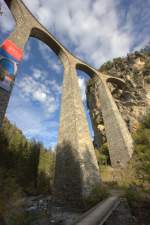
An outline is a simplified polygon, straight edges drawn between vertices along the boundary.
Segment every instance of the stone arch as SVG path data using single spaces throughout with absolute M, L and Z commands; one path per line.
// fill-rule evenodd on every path
M 69 117 L 71 126 L 75 128 L 71 130 L 74 131 L 76 129 L 77 133 L 76 138 L 69 140 L 77 141 L 78 151 L 80 153 L 79 143 L 82 148 L 86 143 L 86 138 L 82 138 L 82 132 L 85 131 L 86 135 L 84 136 L 88 136 L 87 125 L 83 113 L 81 101 L 78 91 L 79 89 L 77 81 L 76 72 L 76 68 L 77 68 L 88 74 L 91 78 L 95 78 L 97 87 L 98 89 L 103 111 L 103 115 L 107 133 L 107 137 L 112 157 L 113 166 L 117 166 L 116 161 L 120 160 L 120 165 L 125 166 L 131 157 L 132 153 L 132 139 L 120 114 L 116 105 L 108 88 L 105 76 L 84 62 L 73 55 L 44 28 L 30 12 L 21 0 L 5 0 L 12 13 L 16 20 L 16 30 L 8 38 L 15 43 L 19 48 L 23 49 L 25 44 L 30 36 L 33 36 L 43 41 L 53 49 L 55 53 L 59 56 L 64 65 L 64 73 L 65 81 L 63 89 L 64 93 L 64 112 L 62 118 L 62 123 L 63 125 L 63 118 L 65 121 L 67 116 Z M 0 123 L 4 116 L 5 112 L 11 92 L 6 94 L 4 91 L 0 93 Z M 63 136 L 62 141 L 68 135 L 66 131 L 67 131 L 71 128 L 63 126 L 62 127 L 61 135 Z M 73 112 L 65 109 L 66 105 L 66 99 L 68 100 L 67 105 L 71 104 L 73 107 Z M 72 118 L 74 118 L 74 125 L 72 125 Z M 91 146 L 89 138 L 87 138 L 90 146 Z M 83 182 L 86 185 L 85 179 Z M 84 162 L 83 165 L 88 164 Z M 72 138 L 70 135 L 68 138 Z M 78 125 L 80 128 L 79 130 Z
M 77 63 L 76 66 L 76 70 L 77 70 L 84 72 L 90 79 L 88 80 L 93 80 L 97 75 L 97 71 L 94 70 L 94 69 L 83 63 Z M 95 130 L 93 118 L 93 113 L 95 112 L 92 112 L 91 109 L 89 115 L 90 119 L 94 134 L 94 138 L 96 134 Z M 90 106 L 88 100 L 87 98 L 88 107 L 90 110 Z M 87 94 L 88 95 L 86 91 L 86 98 L 87 96 L 88 98 Z M 100 138 L 98 141 L 101 142 Z M 94 146 L 94 143 L 93 144 Z
M 97 72 L 94 68 L 92 68 L 86 64 L 79 62 L 77 62 L 76 65 L 76 69 L 80 70 L 84 72 L 91 78 L 94 78 L 92 77 L 96 76 Z
M 110 158 L 112 167 L 125 167 L 131 156 L 133 151 L 132 140 L 124 120 L 123 120 L 115 102 L 108 87 L 108 83 L 113 83 L 122 88 L 125 88 L 125 82 L 121 79 L 104 75 L 98 71 L 85 64 L 81 62 L 82 63 L 77 63 L 77 64 L 76 68 L 81 70 L 85 72 L 89 75 L 91 79 L 94 79 L 96 88 L 97 89 L 102 111 L 102 116 L 104 123 L 109 151 Z M 118 139 L 123 140 L 119 143 Z M 128 154 L 126 151 L 128 148 Z M 114 151 L 111 150 L 114 149 Z M 120 149 L 119 151 L 117 150 Z
M 97 109 L 96 112 L 90 110 L 90 112 L 89 114 L 93 129 L 94 134 L 94 138 L 95 136 L 97 142 L 93 143 L 94 147 L 100 148 L 98 147 L 100 147 L 102 143 L 104 138 L 105 128 L 104 120 L 102 111 L 101 110 L 101 100 L 100 102 L 101 97 L 97 98 L 97 96 L 96 95 L 95 104 L 97 105 Z M 84 72 L 89 76 L 91 80 L 94 80 L 95 85 L 95 91 L 97 91 L 96 89 L 99 89 L 96 84 L 97 84 L 97 80 L 101 82 L 101 84 L 106 83 L 114 83 L 123 87 L 125 86 L 124 82 L 120 79 L 118 79 L 114 77 L 106 77 L 108 76 L 103 77 L 98 71 L 92 68 L 86 64 L 82 63 L 77 63 L 76 65 L 76 69 L 80 70 Z M 94 121 L 94 117 L 96 117 L 98 119 L 100 117 L 100 115 L 103 121 L 103 126 L 101 125 L 97 128 L 95 126 Z M 96 128 L 97 129 L 101 129 L 101 133 L 102 135 L 97 136 L 96 132 Z M 111 153 L 111 159 L 112 165 L 113 167 L 114 161 L 112 159 L 114 156 L 113 157 Z M 93 107 L 89 106 L 89 110 L 91 108 Z M 111 151 L 109 148 L 109 155 Z M 101 89 L 103 89 L 102 86 Z M 98 112 L 99 110 L 99 114 Z M 109 158 L 108 160 L 110 160 Z M 106 138 L 107 140 L 107 137 Z
M 117 85 L 119 87 L 123 89 L 123 87 L 124 89 L 126 85 L 125 84 L 124 80 L 119 78 L 113 77 L 107 77 L 106 80 L 107 83 L 113 83 Z
M 71 53 L 50 33 L 49 32 L 35 17 L 30 11 L 27 7 L 23 2 L 24 1 L 12 0 L 4 0 L 11 12 L 14 19 L 16 23 L 16 30 L 19 34 L 19 30 L 21 30 L 22 26 L 24 29 L 22 30 L 28 31 L 28 37 L 34 37 L 40 40 L 49 46 L 55 53 L 60 59 L 63 63 L 64 62 L 64 58 L 66 58 L 68 52 L 71 56 Z M 19 46 L 19 42 L 17 47 L 21 47 L 23 46 Z M 30 20 L 30 24 L 29 22 Z
M 48 30 L 44 29 L 41 27 L 35 26 L 37 27 L 33 27 L 30 34 L 30 37 L 36 38 L 36 39 L 41 41 L 42 43 L 47 45 L 53 52 L 58 58 L 59 59 L 63 66 L 63 72 L 64 74 L 65 64 L 67 60 L 68 62 L 67 58 L 67 55 L 65 51 L 64 50 L 56 40 L 50 36 L 50 34 L 46 31 Z
M 60 53 L 63 53 L 62 49 L 58 43 L 48 35 L 46 31 L 42 29 L 41 29 L 38 27 L 33 27 L 31 31 L 31 32 L 30 36 L 38 39 L 44 43 L 50 48 L 51 48 L 58 57 L 62 54 Z

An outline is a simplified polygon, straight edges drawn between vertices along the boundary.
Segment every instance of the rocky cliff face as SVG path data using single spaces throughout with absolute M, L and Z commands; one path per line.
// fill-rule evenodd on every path
M 112 76 L 123 79 L 125 82 L 125 87 L 123 88 L 116 84 L 112 83 L 108 83 L 109 88 L 112 94 L 121 114 L 125 121 L 128 127 L 129 131 L 133 133 L 139 126 L 139 122 L 142 117 L 146 112 L 150 110 L 150 45 L 144 49 L 138 52 L 133 53 L 129 54 L 124 58 L 116 58 L 111 62 L 109 61 L 101 66 L 99 70 L 105 75 Z M 94 141 L 95 146 L 99 148 L 103 143 L 107 142 L 105 134 L 105 130 L 102 116 L 100 103 L 97 91 L 96 92 L 94 81 L 90 80 L 87 87 L 87 101 L 90 112 L 93 124 L 94 134 L 95 132 Z

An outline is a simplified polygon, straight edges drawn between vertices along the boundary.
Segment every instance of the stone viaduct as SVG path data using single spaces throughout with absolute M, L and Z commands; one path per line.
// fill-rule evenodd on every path
M 89 133 L 88 126 L 81 99 L 76 70 L 78 69 L 88 74 L 90 78 L 95 79 L 96 85 L 98 90 L 102 108 L 102 113 L 104 121 L 112 166 L 115 167 L 125 167 L 132 154 L 132 139 L 124 121 L 121 116 L 118 109 L 108 88 L 107 82 L 120 82 L 121 86 L 123 83 L 121 80 L 105 76 L 72 54 L 45 29 L 30 12 L 21 0 L 5 0 L 6 3 L 15 19 L 16 24 L 16 28 L 10 35 L 8 39 L 15 43 L 17 47 L 23 49 L 30 36 L 31 37 L 37 38 L 49 46 L 56 54 L 60 59 L 64 66 L 64 75 L 61 108 L 60 125 L 58 139 L 58 146 L 56 156 L 56 164 L 54 186 L 55 184 L 55 194 L 61 201 L 78 203 L 82 199 L 88 197 L 94 187 L 100 184 L 99 174 L 99 170 L 92 142 Z M 11 93 L 11 91 L 8 92 L 1 88 L 0 89 L 0 125 L 2 123 Z

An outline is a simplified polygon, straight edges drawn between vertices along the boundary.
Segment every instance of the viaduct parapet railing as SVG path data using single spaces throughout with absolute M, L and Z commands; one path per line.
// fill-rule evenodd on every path
M 39 39 L 50 47 L 56 54 L 64 65 L 64 75 L 62 96 L 61 105 L 61 111 L 59 132 L 58 139 L 58 146 L 56 155 L 55 184 L 55 193 L 58 199 L 65 202 L 69 202 L 72 204 L 81 202 L 81 199 L 88 197 L 94 187 L 100 184 L 99 174 L 99 170 L 92 142 L 89 133 L 88 126 L 81 99 L 76 70 L 78 69 L 88 74 L 90 78 L 95 79 L 96 84 L 99 94 L 106 133 L 110 156 L 112 167 L 125 167 L 132 155 L 132 138 L 122 117 L 115 103 L 107 84 L 108 81 L 115 80 L 123 85 L 123 80 L 105 76 L 101 73 L 70 53 L 47 29 L 40 24 L 27 8 L 21 0 L 5 0 L 16 22 L 16 28 L 7 39 L 11 43 L 20 51 L 20 55 L 24 51 L 24 47 L 29 38 L 32 37 Z M 0 87 L 0 123 L 1 125 L 5 114 L 12 89 L 8 90 Z M 5 49 L 2 44 L 1 48 Z

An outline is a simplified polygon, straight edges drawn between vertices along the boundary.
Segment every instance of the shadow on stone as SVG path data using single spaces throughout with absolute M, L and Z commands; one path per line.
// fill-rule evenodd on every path
M 71 207 L 83 208 L 84 206 L 84 200 L 87 196 L 88 198 L 92 192 L 93 188 L 98 185 L 100 185 L 99 173 L 98 169 L 95 164 L 95 162 L 93 156 L 87 147 L 85 148 L 84 146 L 84 151 L 79 151 L 76 147 L 76 149 L 72 147 L 72 145 L 68 142 L 63 142 L 63 144 L 59 145 L 57 148 L 56 167 L 55 171 L 54 188 L 54 197 L 55 201 L 59 203 L 61 205 L 63 205 Z

